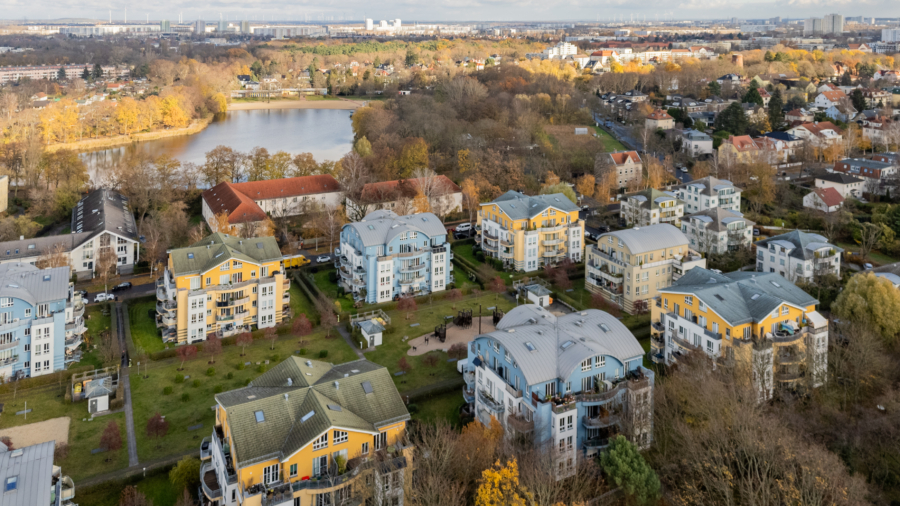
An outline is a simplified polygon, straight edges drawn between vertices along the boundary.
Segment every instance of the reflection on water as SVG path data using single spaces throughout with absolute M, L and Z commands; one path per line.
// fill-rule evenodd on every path
M 283 109 L 234 111 L 221 115 L 204 130 L 196 134 L 148 141 L 121 147 L 81 154 L 93 177 L 104 167 L 117 162 L 126 152 L 141 149 L 155 156 L 166 154 L 185 163 L 202 164 L 205 160 L 205 154 L 220 144 L 245 153 L 258 146 L 266 148 L 272 154 L 281 150 L 294 154 L 310 151 L 318 162 L 339 159 L 351 149 L 353 138 L 350 116 L 351 111 L 319 109 Z

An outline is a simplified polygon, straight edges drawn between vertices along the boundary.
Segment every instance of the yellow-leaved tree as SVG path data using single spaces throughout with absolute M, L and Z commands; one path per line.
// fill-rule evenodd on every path
M 524 486 L 519 486 L 519 477 L 517 461 L 513 459 L 502 465 L 499 460 L 490 468 L 484 470 L 476 493 L 475 506 L 525 506 L 533 502 L 533 497 Z
M 832 305 L 833 314 L 845 320 L 866 325 L 880 334 L 888 344 L 893 344 L 900 331 L 900 320 L 896 317 L 900 312 L 900 294 L 886 278 L 878 277 L 871 273 L 854 275 Z
M 413 209 L 415 213 L 424 213 L 432 211 L 431 206 L 427 197 L 420 191 L 413 200 L 412 205 Z

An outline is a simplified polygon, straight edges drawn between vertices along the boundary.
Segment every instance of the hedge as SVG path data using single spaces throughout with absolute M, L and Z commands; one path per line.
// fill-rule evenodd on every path
M 465 379 L 461 376 L 452 378 L 431 384 L 401 393 L 401 398 L 405 401 L 409 403 L 417 402 L 421 400 L 426 400 L 434 396 L 458 390 L 465 385 Z

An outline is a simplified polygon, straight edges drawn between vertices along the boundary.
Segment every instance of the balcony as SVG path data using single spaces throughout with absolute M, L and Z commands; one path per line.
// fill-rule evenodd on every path
M 801 351 L 782 347 L 776 352 L 775 359 L 777 363 L 782 365 L 795 364 L 799 364 L 805 361 L 806 357 L 805 353 Z
M 200 452 L 200 457 L 201 461 L 205 461 L 211 459 L 212 451 L 212 441 L 210 437 L 207 437 L 202 440 Z
M 507 425 L 517 432 L 525 434 L 533 431 L 535 425 L 533 420 L 526 420 L 522 414 L 515 414 L 507 416 Z
M 613 264 L 624 268 L 629 266 L 624 261 L 614 258 L 609 254 L 605 252 L 593 245 L 593 254 L 597 256 L 601 259 L 609 262 Z
M 65 347 L 68 349 L 73 349 L 79 346 L 83 341 L 82 335 L 77 335 L 73 337 L 65 339 Z
M 508 384 L 505 385 L 505 386 L 507 394 L 508 394 L 514 398 L 518 399 L 522 398 L 522 391 L 521 389 L 517 389 L 512 386 Z
M 290 301 L 290 293 L 286 291 L 285 291 L 282 298 L 282 302 L 285 303 L 289 303 Z
M 490 395 L 486 393 L 482 390 L 478 390 L 477 395 L 479 402 L 489 409 L 497 413 L 501 413 L 505 410 L 502 404 L 494 400 Z
M 18 343 L 18 341 L 13 339 L 10 337 L 8 342 L 0 343 L 0 351 L 1 351 L 17 347 Z
M 238 306 L 241 306 L 246 303 L 250 302 L 250 297 L 246 296 L 238 299 L 231 299 L 224 301 L 216 301 L 216 307 L 218 308 Z
M 482 231 L 482 233 L 483 237 L 490 240 L 494 241 L 498 241 L 499 240 L 499 236 L 486 229 Z
M 564 248 L 554 249 L 556 250 L 545 251 L 541 254 L 545 258 L 549 258 L 558 257 L 564 255 L 565 255 L 566 251 Z
M 473 371 L 467 371 L 463 374 L 465 382 L 468 385 L 474 384 L 476 379 L 476 373 Z
M 75 493 L 75 486 L 73 480 L 68 476 L 62 476 L 60 480 L 61 487 L 60 490 L 60 498 L 63 504 L 69 504 L 74 499 Z
M 268 489 L 261 499 L 261 506 L 291 506 L 294 504 L 293 495 L 293 489 L 291 483 L 285 483 Z
M 177 319 L 173 314 L 169 313 L 165 313 L 161 314 L 158 314 L 156 319 L 157 327 L 169 327 L 177 325 Z
M 512 251 L 505 251 L 501 250 L 499 253 L 500 258 L 504 258 L 513 259 L 514 257 L 514 252 Z
M 410 278 L 406 279 L 400 278 L 398 281 L 400 285 L 412 285 L 424 283 L 427 279 L 423 276 L 419 277 L 408 279 Z
M 542 245 L 547 246 L 553 246 L 561 244 L 565 242 L 564 238 L 560 239 L 550 239 L 542 240 Z
M 468 388 L 467 386 L 463 386 L 462 389 L 464 399 L 466 403 L 470 403 L 474 402 L 475 398 L 475 393 L 474 389 Z
M 609 427 L 618 423 L 620 418 L 618 413 L 608 411 L 595 417 L 583 416 L 583 423 L 586 428 L 592 429 Z
M 488 242 L 484 242 L 482 246 L 485 251 L 494 252 L 495 254 L 498 250 L 498 246 L 494 245 L 492 245 Z
M 68 364 L 81 361 L 82 356 L 82 352 L 79 350 L 72 353 L 67 353 L 65 356 L 64 363 Z
M 0 366 L 3 366 L 11 364 L 17 362 L 19 358 L 17 354 L 12 356 L 4 359 L 0 359 Z
M 81 318 L 84 316 L 85 307 L 83 303 L 81 304 L 76 304 L 73 311 L 73 314 L 76 319 Z
M 173 302 L 158 302 L 156 305 L 157 312 L 161 314 L 174 311 L 177 309 L 177 304 Z
M 428 252 L 429 250 L 422 248 L 418 248 L 420 249 L 416 249 L 409 251 L 397 253 L 397 258 L 409 258 L 422 255 Z
M 599 449 L 603 449 L 609 446 L 609 438 L 596 437 L 598 438 L 584 439 L 583 445 L 586 450 Z
M 218 481 L 214 467 L 211 462 L 205 462 L 201 464 L 200 474 L 201 478 L 201 487 L 208 500 L 213 501 L 218 501 L 223 499 L 223 493 Z
M 75 322 L 71 323 L 67 323 L 65 326 L 66 333 L 67 335 L 72 334 L 82 334 L 86 331 L 83 319 L 79 319 Z
M 411 266 L 401 267 L 399 271 L 401 273 L 411 273 L 418 272 L 426 268 L 427 266 L 426 264 L 422 263 L 417 265 Z

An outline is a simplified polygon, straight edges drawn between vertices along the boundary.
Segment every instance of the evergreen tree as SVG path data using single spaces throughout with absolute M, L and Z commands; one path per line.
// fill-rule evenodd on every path
M 82 74 L 82 79 L 86 80 L 84 81 L 89 81 L 91 78 L 91 73 L 88 67 L 85 67 L 85 68 Z
M 768 113 L 769 123 L 772 129 L 776 129 L 780 128 L 784 120 L 783 103 L 782 97 L 780 89 L 776 88 L 773 93 L 768 106 Z
M 67 76 L 65 70 L 64 66 L 60 66 L 60 67 L 57 74 L 57 78 L 60 82 L 61 81 L 65 80 Z
M 251 72 L 254 76 L 258 77 L 262 74 L 263 70 L 262 63 L 257 60 L 252 63 L 250 67 Z
M 720 96 L 722 91 L 721 85 L 716 81 L 711 81 L 708 85 L 709 92 L 713 95 L 716 96 Z
M 408 67 L 419 63 L 419 54 L 416 52 L 414 47 L 410 46 L 407 50 L 405 58 L 405 65 Z
M 853 90 L 853 91 L 850 95 L 853 107 L 860 112 L 866 109 L 867 107 L 866 101 L 863 95 L 861 90 L 857 88 Z
M 655 472 L 645 460 L 636 446 L 620 435 L 610 441 L 609 448 L 600 455 L 600 465 L 613 484 L 638 505 L 654 504 L 661 495 L 661 484 Z
M 848 69 L 841 77 L 840 84 L 843 86 L 848 86 L 852 85 L 852 78 Z
M 741 104 L 737 102 L 733 102 L 728 107 L 718 114 L 715 120 L 714 127 L 715 131 L 725 131 L 735 135 L 745 135 L 749 125 L 749 121 L 745 113 Z
M 764 58 L 766 62 L 773 62 L 775 59 L 775 54 L 771 51 L 766 51 Z
M 743 97 L 742 102 L 745 103 L 755 103 L 759 105 L 759 106 L 763 106 L 763 100 L 757 88 L 751 87 L 748 91 Z
M 99 63 L 98 63 L 93 66 L 92 76 L 94 79 L 98 79 L 103 77 L 103 71 Z

